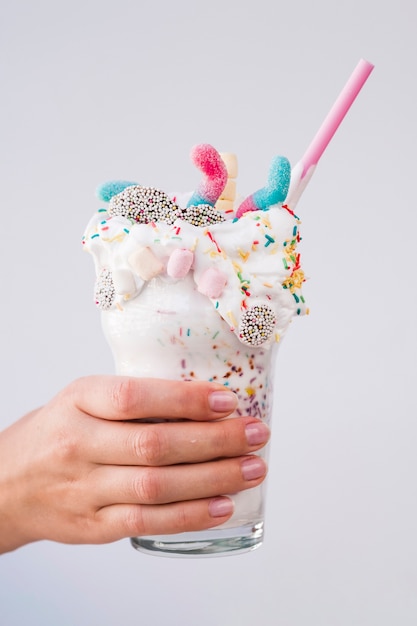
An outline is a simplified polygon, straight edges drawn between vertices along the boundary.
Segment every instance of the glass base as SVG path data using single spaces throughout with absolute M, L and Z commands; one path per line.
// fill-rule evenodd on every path
M 139 537 L 130 538 L 134 548 L 145 553 L 162 556 L 183 557 L 187 558 L 194 557 L 227 556 L 251 551 L 261 546 L 264 532 L 264 523 L 262 521 L 234 528 L 216 529 L 172 535 Z

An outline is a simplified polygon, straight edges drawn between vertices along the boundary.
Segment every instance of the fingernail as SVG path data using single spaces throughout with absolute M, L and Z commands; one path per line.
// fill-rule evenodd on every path
M 233 411 L 236 407 L 238 402 L 237 397 L 233 392 L 229 391 L 215 391 L 208 396 L 208 400 L 210 408 L 214 411 L 218 412 L 222 412 Z
M 270 432 L 269 428 L 265 423 L 261 422 L 252 422 L 246 426 L 245 431 L 248 443 L 252 446 L 261 444 L 267 442 L 269 438 Z
M 242 473 L 245 480 L 247 481 L 257 479 L 265 475 L 266 471 L 265 465 L 263 461 L 258 457 L 254 456 L 250 458 L 245 460 L 241 464 Z
M 234 508 L 233 502 L 228 498 L 224 497 L 220 497 L 211 500 L 209 504 L 209 513 L 211 517 L 223 517 L 232 513 Z

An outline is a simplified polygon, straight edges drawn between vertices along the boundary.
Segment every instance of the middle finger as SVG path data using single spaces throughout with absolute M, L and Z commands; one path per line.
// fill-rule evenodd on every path
M 95 436 L 89 437 L 90 461 L 98 464 L 155 466 L 202 462 L 221 457 L 232 457 L 246 454 L 257 450 L 265 444 L 269 437 L 269 428 L 262 422 L 252 417 L 235 417 L 213 422 L 166 422 L 162 423 L 100 422 Z

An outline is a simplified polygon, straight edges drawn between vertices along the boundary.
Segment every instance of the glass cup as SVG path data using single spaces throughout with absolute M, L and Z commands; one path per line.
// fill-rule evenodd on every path
M 189 275 L 178 282 L 168 281 L 160 276 L 151 279 L 140 297 L 130 300 L 125 308 L 102 310 L 103 329 L 114 356 L 117 374 L 121 375 L 190 381 L 195 380 L 215 381 L 227 386 L 238 395 L 238 407 L 234 415 L 249 415 L 258 417 L 267 423 L 271 420 L 273 388 L 273 370 L 278 344 L 274 343 L 266 348 L 243 345 L 206 297 L 197 291 L 193 278 Z M 178 556 L 202 556 L 234 554 L 252 550 L 260 546 L 263 541 L 265 488 L 264 484 L 237 494 L 229 494 L 235 505 L 233 516 L 225 523 L 212 529 L 178 534 L 135 537 L 130 540 L 137 550 L 155 554 Z M 266 446 L 258 454 L 264 458 L 268 455 Z

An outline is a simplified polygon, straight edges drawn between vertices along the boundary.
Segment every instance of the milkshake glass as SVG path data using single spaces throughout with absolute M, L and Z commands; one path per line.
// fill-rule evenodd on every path
M 298 219 L 294 210 L 324 151 L 373 69 L 373 64 L 361 59 L 301 159 L 292 170 L 284 156 L 273 160 L 266 186 L 252 194 L 234 210 L 236 163 L 230 154 L 223 158 L 209 145 L 196 146 L 191 156 L 203 175 L 203 182 L 185 203 L 158 190 L 124 181 L 113 181 L 102 186 L 97 195 L 110 206 L 100 210 L 89 223 L 83 241 L 85 247 L 94 257 L 97 277 L 95 294 L 97 306 L 102 310 L 104 332 L 112 349 L 118 374 L 185 380 L 208 380 L 223 383 L 237 394 L 239 402 L 236 414 L 256 416 L 269 423 L 271 419 L 273 371 L 277 348 L 293 317 L 308 313 L 301 290 L 304 279 L 297 247 L 300 240 Z M 263 533 L 264 485 L 233 496 L 236 511 L 228 522 L 211 530 L 173 535 L 133 538 L 132 543 L 138 549 L 155 553 L 194 556 L 239 553 L 261 545 Z
M 234 415 L 250 415 L 271 423 L 274 365 L 279 344 L 293 317 L 308 312 L 301 291 L 304 276 L 297 247 L 300 240 L 299 220 L 284 202 L 290 183 L 290 165 L 284 157 L 276 157 L 271 167 L 269 186 L 246 199 L 236 211 L 229 209 L 233 202 L 228 181 L 234 174 L 213 147 L 205 145 L 195 148 L 193 159 L 206 177 L 199 189 L 185 203 L 158 190 L 120 181 L 105 185 L 98 194 L 110 204 L 92 218 L 85 233 L 84 246 L 94 256 L 97 276 L 95 293 L 96 303 L 101 310 L 103 329 L 114 356 L 117 374 L 185 381 L 202 380 L 214 381 L 229 387 L 238 396 L 238 407 Z M 264 484 L 237 494 L 228 494 L 234 501 L 234 513 L 228 522 L 209 530 L 173 535 L 132 538 L 133 547 L 153 553 L 192 556 L 239 553 L 258 547 L 262 542 L 264 527 Z M 266 458 L 266 448 L 258 453 Z M 216 209 L 218 199 L 224 204 Z
M 117 311 L 103 312 L 102 316 L 105 335 L 112 349 L 116 364 L 117 373 L 123 375 L 184 380 L 207 380 L 219 382 L 227 386 L 237 394 L 239 402 L 236 414 L 256 416 L 268 423 L 271 419 L 273 368 L 277 343 L 270 350 L 242 345 L 213 307 L 206 297 L 196 291 L 192 277 L 186 277 L 179 285 L 165 282 L 158 276 L 150 281 L 142 298 L 138 298 L 124 315 Z M 200 555 L 245 551 L 261 545 L 263 533 L 264 484 L 257 487 L 232 496 L 235 508 L 233 516 L 227 523 L 213 529 L 177 535 L 132 538 L 133 546 L 143 550 L 188 555 Z M 265 456 L 265 449 L 257 453 Z

